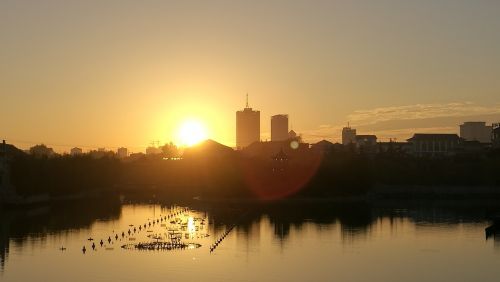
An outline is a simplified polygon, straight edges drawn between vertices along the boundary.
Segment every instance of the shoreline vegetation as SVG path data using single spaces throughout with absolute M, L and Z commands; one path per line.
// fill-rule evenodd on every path
M 135 194 L 150 197 L 165 197 L 183 199 L 198 199 L 204 201 L 230 201 L 235 199 L 255 201 L 288 199 L 292 200 L 324 200 L 345 201 L 381 198 L 500 198 L 500 152 L 493 150 L 481 155 L 460 155 L 438 158 L 419 158 L 396 151 L 371 154 L 346 149 L 338 150 L 309 151 L 307 155 L 280 152 L 269 157 L 250 156 L 243 151 L 236 151 L 213 141 L 209 140 L 196 146 L 186 149 L 181 158 L 163 154 L 147 155 L 131 160 L 123 160 L 109 154 L 96 159 L 89 154 L 42 157 L 18 152 L 9 156 L 10 180 L 17 194 L 26 197 L 48 195 L 52 200 L 91 197 L 110 194 Z

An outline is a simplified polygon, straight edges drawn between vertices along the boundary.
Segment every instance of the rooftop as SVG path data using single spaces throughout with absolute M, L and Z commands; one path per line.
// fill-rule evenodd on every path
M 407 141 L 427 139 L 459 139 L 459 136 L 456 134 L 449 134 L 423 133 L 415 133 L 413 137 L 407 140 Z

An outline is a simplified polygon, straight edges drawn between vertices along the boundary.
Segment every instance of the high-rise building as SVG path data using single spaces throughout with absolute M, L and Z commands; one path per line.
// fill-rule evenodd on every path
M 288 139 L 288 115 L 282 114 L 278 114 L 280 115 L 275 115 L 271 117 L 271 141 L 283 141 Z
M 464 122 L 460 127 L 460 137 L 468 141 L 478 141 L 482 143 L 492 143 L 492 126 L 486 126 L 486 122 Z
M 352 143 L 356 143 L 356 129 L 353 129 L 349 126 L 342 128 L 342 144 L 344 145 L 348 145 Z
M 248 95 L 247 93 L 246 106 L 242 111 L 236 111 L 236 145 L 237 149 L 241 149 L 248 146 L 253 143 L 260 141 L 260 111 L 255 111 L 249 107 L 248 100 Z

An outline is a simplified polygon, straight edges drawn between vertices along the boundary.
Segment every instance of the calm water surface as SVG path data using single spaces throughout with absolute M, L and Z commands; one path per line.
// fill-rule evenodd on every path
M 494 203 L 437 203 L 433 202 L 409 203 L 346 204 L 326 203 L 256 205 L 236 204 L 170 204 L 122 203 L 116 200 L 40 207 L 21 211 L 1 211 L 0 281 L 276 281 L 500 281 L 500 248 L 494 238 L 485 238 L 485 227 L 490 225 L 489 216 L 500 210 Z M 180 250 L 149 250 L 123 249 L 121 245 L 167 240 L 170 236 L 182 236 L 182 241 L 201 244 L 199 248 Z M 231 230 L 214 251 L 210 252 L 210 246 L 228 230 Z M 149 227 L 150 221 L 167 218 Z M 95 252 L 91 247 L 93 241 L 97 246 Z M 147 224 L 140 232 L 137 226 Z M 98 244 L 101 239 L 105 241 L 103 247 Z M 111 243 L 107 242 L 108 237 L 112 237 Z M 81 252 L 84 245 L 87 253 Z

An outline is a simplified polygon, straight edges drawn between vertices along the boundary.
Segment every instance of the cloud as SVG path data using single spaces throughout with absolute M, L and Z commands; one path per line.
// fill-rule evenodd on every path
M 410 137 L 415 133 L 458 133 L 459 129 L 459 124 L 465 121 L 478 121 L 495 122 L 500 120 L 500 104 L 486 105 L 479 105 L 472 102 L 455 102 L 451 103 L 420 104 L 386 107 L 382 107 L 365 110 L 357 110 L 346 116 L 352 127 L 356 128 L 358 134 L 373 134 L 377 135 L 378 139 L 385 141 L 391 139 L 396 139 L 402 141 Z M 316 128 L 303 131 L 302 134 L 305 141 L 313 143 L 324 139 L 336 142 L 341 142 L 341 132 L 346 123 L 339 124 L 320 125 Z
M 366 110 L 357 110 L 347 116 L 347 118 L 353 125 L 365 125 L 374 124 L 385 121 L 404 120 L 427 119 L 445 117 L 460 117 L 486 115 L 500 114 L 500 104 L 489 106 L 478 105 L 472 102 L 453 102 L 455 103 L 435 104 L 418 104 L 401 106 L 387 107 L 382 107 Z

